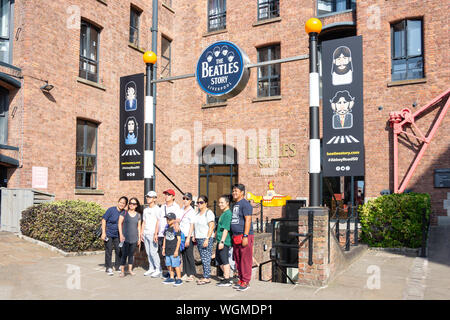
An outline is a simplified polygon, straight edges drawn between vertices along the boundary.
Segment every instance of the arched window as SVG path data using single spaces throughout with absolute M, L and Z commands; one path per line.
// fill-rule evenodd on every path
M 199 158 L 199 195 L 206 195 L 209 199 L 209 207 L 213 210 L 214 201 L 217 201 L 222 194 L 231 194 L 231 189 L 233 184 L 237 183 L 238 179 L 237 150 L 232 147 L 224 145 L 209 145 L 202 148 L 201 153 L 198 154 Z

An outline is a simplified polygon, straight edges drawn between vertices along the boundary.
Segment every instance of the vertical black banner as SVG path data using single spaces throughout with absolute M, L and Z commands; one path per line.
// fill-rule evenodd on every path
M 364 118 L 363 97 L 362 40 L 361 36 L 350 37 L 322 42 L 323 124 L 323 176 L 364 176 Z
M 119 130 L 120 144 L 119 156 L 120 162 L 120 180 L 143 180 L 144 150 L 144 107 L 145 103 L 144 82 L 144 73 L 119 78 L 120 80 L 120 126 Z

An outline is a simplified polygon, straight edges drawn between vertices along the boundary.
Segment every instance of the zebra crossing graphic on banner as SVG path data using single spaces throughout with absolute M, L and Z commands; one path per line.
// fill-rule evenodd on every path
M 350 143 L 359 143 L 359 140 L 358 140 L 354 137 L 351 135 L 347 135 L 343 136 L 333 136 L 327 143 L 327 144 Z
M 122 156 L 128 156 L 133 155 L 133 156 L 137 155 L 138 156 L 142 154 L 140 153 L 139 152 L 139 151 L 135 149 L 130 149 L 132 150 L 124 150 L 126 151 L 122 153 Z

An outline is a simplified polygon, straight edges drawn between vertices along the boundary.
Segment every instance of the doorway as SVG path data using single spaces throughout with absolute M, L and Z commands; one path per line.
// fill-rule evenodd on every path
M 237 152 L 234 148 L 224 145 L 203 147 L 201 157 L 199 164 L 199 195 L 205 195 L 209 198 L 208 207 L 216 213 L 214 202 L 215 200 L 217 202 L 221 195 L 226 194 L 231 194 L 232 186 L 237 183 L 238 178 Z

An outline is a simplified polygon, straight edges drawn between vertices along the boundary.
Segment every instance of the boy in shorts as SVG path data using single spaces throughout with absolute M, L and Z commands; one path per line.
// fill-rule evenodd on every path
M 181 267 L 180 269 L 181 261 L 180 254 L 179 250 L 181 241 L 181 233 L 179 227 L 175 224 L 176 220 L 176 216 L 175 213 L 169 212 L 165 217 L 167 220 L 168 226 L 164 233 L 164 237 L 162 251 L 162 255 L 165 256 L 165 263 L 168 268 L 169 272 L 169 278 L 163 281 L 164 284 L 173 284 L 174 286 L 178 286 L 182 284 L 181 275 Z M 174 270 L 176 274 L 176 279 L 174 279 Z

